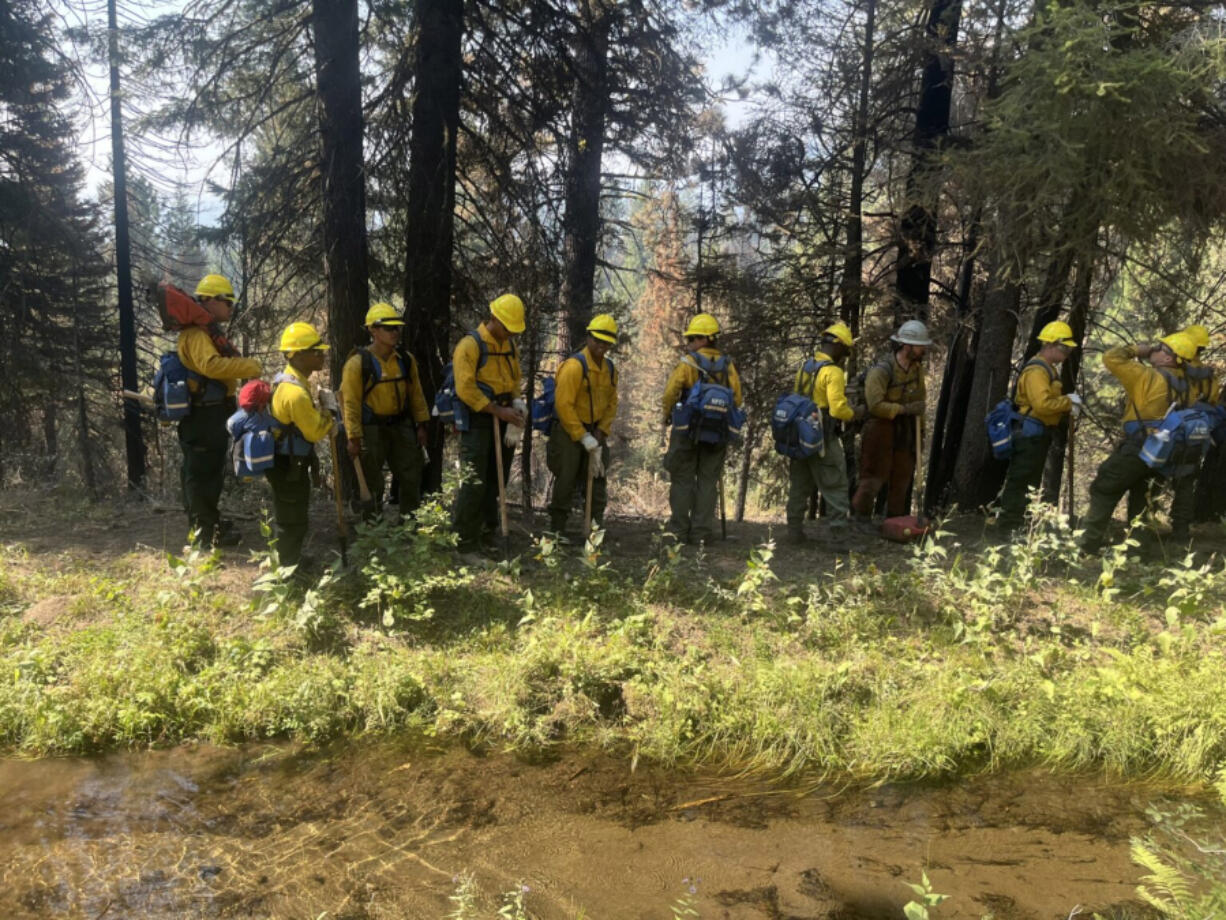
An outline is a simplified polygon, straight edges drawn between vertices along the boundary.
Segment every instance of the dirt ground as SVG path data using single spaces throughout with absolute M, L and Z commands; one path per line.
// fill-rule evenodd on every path
M 0 493 L 0 544 L 19 544 L 34 557 L 58 556 L 76 566 L 136 554 L 162 562 L 166 553 L 181 554 L 186 540 L 186 517 L 170 496 L 154 498 L 119 496 L 91 506 L 80 499 L 71 505 L 58 493 L 26 487 Z M 806 581 L 840 563 L 852 552 L 880 567 L 890 567 L 910 558 L 910 547 L 854 531 L 844 538 L 832 539 L 823 521 L 806 522 L 810 541 L 800 547 L 786 542 L 781 510 L 776 516 L 727 522 L 727 537 L 717 536 L 703 548 L 687 547 L 682 551 L 693 558 L 701 552 L 706 570 L 724 577 L 740 571 L 753 547 L 775 540 L 774 572 L 785 581 Z M 244 539 L 239 546 L 222 550 L 226 581 L 254 578 L 257 571 L 252 552 L 263 548 L 259 522 L 268 512 L 268 491 L 261 483 L 226 492 L 222 515 L 235 521 Z M 637 576 L 659 553 L 659 538 L 664 521 L 620 512 L 611 504 L 606 520 L 606 538 L 603 559 L 625 574 Z M 332 561 L 338 549 L 337 526 L 331 492 L 318 491 L 313 495 L 312 524 L 304 552 L 324 562 Z M 958 543 L 972 554 L 993 538 L 993 527 L 982 515 L 960 514 L 942 521 L 946 545 Z M 511 555 L 531 556 L 534 534 L 539 534 L 547 518 L 539 509 L 529 524 L 518 505 L 511 505 Z M 1195 545 L 1199 555 L 1226 554 L 1226 534 L 1221 525 L 1205 524 L 1194 528 Z M 568 534 L 578 545 L 581 520 L 575 518 Z M 1168 559 L 1182 558 L 1182 550 L 1170 549 Z M 565 551 L 578 554 L 577 544 Z M 347 515 L 351 528 L 357 518 Z

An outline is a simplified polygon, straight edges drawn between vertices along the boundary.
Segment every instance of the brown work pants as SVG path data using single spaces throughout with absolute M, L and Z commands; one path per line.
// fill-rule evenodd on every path
M 908 514 L 907 495 L 914 470 L 914 418 L 902 417 L 894 420 L 872 418 L 865 423 L 862 434 L 858 487 L 852 501 L 853 512 L 860 516 L 871 516 L 878 494 L 883 486 L 888 484 L 887 515 L 892 517 Z

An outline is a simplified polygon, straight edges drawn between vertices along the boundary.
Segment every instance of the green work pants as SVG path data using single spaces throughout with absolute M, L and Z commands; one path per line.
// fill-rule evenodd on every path
M 182 453 L 181 482 L 183 504 L 188 518 L 189 530 L 199 529 L 201 541 L 211 544 L 220 521 L 219 503 L 222 491 L 230 440 L 225 425 L 233 407 L 227 403 L 212 405 L 195 405 L 188 416 L 178 423 L 178 437 Z
M 463 553 L 478 550 L 483 528 L 498 529 L 499 519 L 497 466 L 494 442 L 493 417 L 487 414 L 482 417 L 475 412 L 469 430 L 460 434 L 460 464 L 475 477 L 464 483 L 457 496 L 453 512 L 453 526 L 459 538 L 459 548 Z M 504 485 L 508 478 L 515 449 L 504 446 L 502 452 Z
M 1042 434 L 1029 437 L 1014 436 L 1012 452 L 1000 501 L 1001 511 L 998 522 L 1000 529 L 1005 532 L 1015 530 L 1022 526 L 1029 499 L 1029 491 L 1040 486 L 1052 437 L 1050 429 L 1045 429 Z
M 586 490 L 589 453 L 580 442 L 573 441 L 561 425 L 555 421 L 547 443 L 546 456 L 548 469 L 555 476 L 549 507 L 550 523 L 553 531 L 560 533 L 564 530 L 576 489 Z M 603 476 L 592 480 L 592 522 L 602 522 L 607 502 L 607 479 Z M 601 446 L 602 458 L 607 469 L 609 454 L 607 446 Z
M 670 444 L 663 464 L 670 477 L 669 503 L 671 511 L 667 529 L 677 539 L 688 542 L 705 541 L 711 537 L 720 480 L 727 451 L 727 444 L 712 445 L 694 442 L 688 435 L 674 432 L 670 437 Z
M 384 490 L 384 464 L 399 481 L 399 506 L 402 514 L 408 514 L 416 510 L 420 503 L 422 473 L 424 468 L 424 460 L 414 424 L 407 418 L 399 422 L 390 424 L 371 424 L 363 426 L 361 465 L 372 496 L 373 511 L 377 514 L 383 507 Z
M 1110 520 L 1121 497 L 1132 488 L 1146 488 L 1154 473 L 1140 458 L 1141 441 L 1137 439 L 1128 439 L 1119 444 L 1099 468 L 1090 489 L 1089 511 L 1083 523 L 1085 530 L 1081 545 L 1088 551 L 1095 551 L 1103 545 Z
M 790 532 L 803 532 L 803 522 L 812 491 L 819 490 L 824 500 L 831 526 L 845 525 L 850 506 L 848 477 L 842 441 L 838 436 L 828 434 L 824 441 L 824 453 L 801 459 L 791 459 L 789 463 L 789 485 L 786 509 L 787 525 Z
M 1172 530 L 1171 536 L 1175 541 L 1184 542 L 1190 537 L 1190 527 L 1196 515 L 1196 486 L 1200 471 L 1199 465 L 1195 470 L 1189 474 L 1173 480 L 1173 496 L 1171 506 L 1170 519 Z
M 293 457 L 277 455 L 272 469 L 265 474 L 272 489 L 277 559 L 280 566 L 285 567 L 297 565 L 301 559 L 301 552 L 308 530 L 311 481 L 309 466 L 310 457 Z

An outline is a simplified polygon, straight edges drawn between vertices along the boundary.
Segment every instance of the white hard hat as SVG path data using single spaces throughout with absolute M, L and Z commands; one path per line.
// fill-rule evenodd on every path
M 899 343 L 920 346 L 928 346 L 932 344 L 926 325 L 918 320 L 910 320 L 903 323 L 891 338 L 894 341 Z

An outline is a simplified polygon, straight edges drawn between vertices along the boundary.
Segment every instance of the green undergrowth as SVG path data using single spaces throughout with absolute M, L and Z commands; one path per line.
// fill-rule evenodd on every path
M 29 557 L 20 546 L 5 546 L 0 593 L 0 746 L 39 756 L 203 739 L 228 743 L 260 738 L 324 739 L 410 730 L 533 753 L 558 743 L 584 743 L 665 764 L 699 764 L 780 774 L 834 772 L 867 778 L 932 776 L 1037 763 L 1206 782 L 1226 765 L 1225 571 L 1220 563 L 1189 558 L 1166 566 L 1134 564 L 1119 553 L 1087 567 L 1073 564 L 1073 537 L 1054 515 L 1043 515 L 1022 544 L 966 550 L 944 533 L 886 568 L 854 555 L 805 582 L 777 578 L 770 545 L 753 548 L 736 577 L 715 580 L 700 556 L 661 547 L 657 561 L 637 571 L 615 571 L 597 539 L 577 555 L 543 541 L 532 554 L 488 570 L 454 567 L 444 502 L 425 507 L 414 526 L 369 528 L 349 550 L 355 569 L 329 572 L 306 588 L 271 567 L 252 590 L 220 569 L 216 557 L 194 550 L 156 565 L 148 555 L 116 559 L 105 567 Z M 67 597 L 61 614 L 46 622 L 28 615 L 40 601 Z

